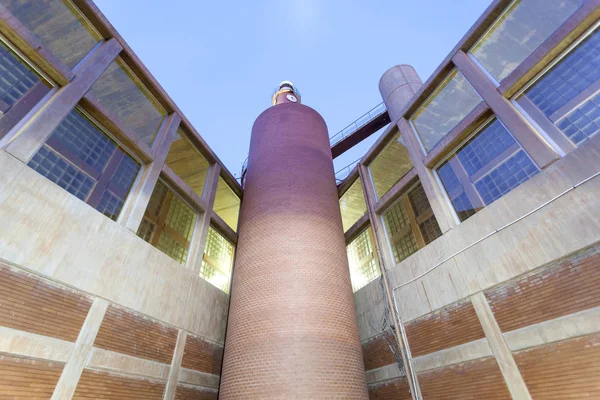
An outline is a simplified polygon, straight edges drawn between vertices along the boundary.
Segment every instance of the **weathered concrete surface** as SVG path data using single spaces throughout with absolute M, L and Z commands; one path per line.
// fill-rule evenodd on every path
M 4 151 L 0 151 L 0 248 L 0 259 L 58 282 L 87 292 L 190 332 L 214 342 L 223 344 L 227 313 L 228 295 L 213 286 L 194 273 L 138 237 L 132 232 L 111 220 L 29 168 Z

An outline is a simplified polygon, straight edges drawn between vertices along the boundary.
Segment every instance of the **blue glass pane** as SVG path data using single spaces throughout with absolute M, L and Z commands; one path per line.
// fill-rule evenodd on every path
M 527 180 L 538 173 L 538 169 L 523 150 L 519 150 L 518 152 L 506 160 L 499 166 L 476 183 L 475 186 L 487 206 Z
M 585 140 L 600 132 L 600 92 L 592 98 L 580 106 L 574 111 L 559 122 L 557 125 L 575 144 L 579 144 Z
M 78 157 L 79 159 L 87 164 L 95 170 L 101 172 L 105 167 L 116 148 L 116 144 L 80 113 L 74 109 L 57 128 L 51 136 L 51 139 L 55 139 L 59 141 Z
M 511 146 L 517 142 L 515 140 L 499 121 L 495 120 L 477 136 L 469 141 L 458 154 L 460 160 L 469 176 L 474 174 Z
M 80 199 L 85 200 L 94 186 L 95 181 L 80 171 L 65 160 L 59 155 L 44 145 L 35 155 L 28 164 L 33 169 Z
M 478 134 L 467 142 L 450 160 L 442 165 L 437 171 L 461 222 L 468 218 L 484 205 L 488 205 L 512 190 L 539 172 L 538 168 L 501 123 L 495 120 Z
M 4 44 L 0 42 L 0 110 L 3 114 L 11 107 L 28 91 L 36 84 L 41 81 L 37 75 L 27 66 L 14 55 Z
M 526 92 L 527 97 L 535 103 L 539 109 L 543 111 L 545 115 L 549 116 L 573 99 L 586 88 L 600 78 L 600 31 L 596 31 L 565 57 Z

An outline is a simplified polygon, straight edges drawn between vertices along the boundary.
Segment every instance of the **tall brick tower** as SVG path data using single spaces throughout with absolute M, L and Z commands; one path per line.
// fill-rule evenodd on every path
M 220 392 L 220 399 L 308 399 L 327 398 L 364 399 L 368 398 L 343 231 L 327 128 L 323 118 L 314 110 L 300 103 L 299 93 L 290 82 L 283 82 L 273 97 L 273 105 L 258 117 L 253 126 L 244 196 L 240 217 L 238 246 L 231 292 L 231 301 Z

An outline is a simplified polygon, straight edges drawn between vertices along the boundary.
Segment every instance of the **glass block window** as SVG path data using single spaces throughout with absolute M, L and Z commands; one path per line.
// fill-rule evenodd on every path
M 201 267 L 200 276 L 219 289 L 227 293 L 229 292 L 229 284 L 234 256 L 234 246 L 222 236 L 213 228 L 209 227 L 203 259 Z
M 438 175 L 461 221 L 465 220 L 485 206 L 490 204 L 527 180 L 538 173 L 539 169 L 509 132 L 498 120 L 494 119 L 482 129 L 437 169 Z
M 48 47 L 57 58 L 70 68 L 72 68 L 89 53 L 92 49 L 101 39 L 100 35 L 96 32 L 75 7 L 67 0 L 0 0 L 3 5 L 22 23 L 30 30 L 37 35 L 43 44 Z
M 209 166 L 208 162 L 189 141 L 184 133 L 180 130 L 177 135 L 171 146 L 166 159 L 166 164 L 192 189 L 194 193 L 201 197 L 202 196 Z
M 578 145 L 600 132 L 600 31 L 595 31 L 574 49 L 563 57 L 558 63 L 531 86 L 524 94 L 533 104 L 571 140 L 574 144 Z
M 421 184 L 418 183 L 410 189 L 407 194 L 394 203 L 388 210 L 383 213 L 383 219 L 390 246 L 396 263 L 400 262 L 441 235 L 442 234 Z
M 213 210 L 217 213 L 230 228 L 235 231 L 237 230 L 238 221 L 241 202 L 240 199 L 230 186 L 225 181 L 222 177 L 219 177 Z
M 482 100 L 475 90 L 458 70 L 454 69 L 449 75 L 411 118 L 412 123 L 421 142 L 427 153 L 446 135 L 464 119 Z
M 126 198 L 140 170 L 140 165 L 132 158 L 79 110 L 74 109 L 65 119 L 52 134 L 47 141 L 33 157 L 28 164 L 32 168 L 66 190 L 113 220 L 117 219 Z
M 372 229 L 369 227 L 353 240 L 347 247 L 348 261 L 349 259 L 350 275 L 354 293 L 381 275 L 379 263 L 376 254 Z
M 0 41 L 0 107 L 1 115 L 6 114 L 10 108 L 28 92 L 32 88 L 41 81 L 40 77 L 10 49 L 5 44 Z
M 96 96 L 99 102 L 115 115 L 124 126 L 136 133 L 141 140 L 151 147 L 166 113 L 156 100 L 142 84 L 129 68 L 121 59 L 117 58 L 93 85 L 90 92 Z
M 367 209 L 362 188 L 362 182 L 359 177 L 342 196 L 339 201 L 342 218 L 344 232 L 351 228 L 366 212 Z
M 382 151 L 377 156 L 369 166 L 369 168 L 372 178 L 375 191 L 378 199 L 384 195 L 408 172 L 414 167 L 409 156 L 408 151 L 399 132 Z
M 158 182 L 152 194 L 145 212 L 143 220 L 138 230 L 137 235 L 163 252 L 175 260 L 182 264 L 186 262 L 197 215 L 189 206 L 162 183 Z
M 505 78 L 512 72 L 550 36 L 582 5 L 584 0 L 563 0 L 554 2 L 550 5 L 548 0 L 515 0 L 470 51 L 480 64 L 499 82 Z

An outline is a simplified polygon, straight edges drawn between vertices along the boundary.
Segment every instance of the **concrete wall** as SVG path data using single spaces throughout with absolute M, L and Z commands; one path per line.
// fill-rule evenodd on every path
M 206 398 L 216 398 L 229 299 L 227 295 L 135 235 L 40 175 L 6 152 L 0 151 L 0 265 L 12 283 L 2 293 L 0 301 L 8 313 L 0 315 L 0 352 L 11 355 L 0 360 L 0 369 L 14 370 L 14 364 L 25 362 L 23 357 L 45 360 L 38 367 L 52 375 L 57 371 L 60 377 L 53 395 L 57 398 L 77 398 L 86 386 L 122 387 L 120 396 L 135 394 L 136 398 L 163 398 L 164 390 L 172 380 L 172 393 L 182 396 L 201 393 Z
M 597 338 L 593 335 L 600 330 L 597 314 L 600 297 L 593 288 L 600 287 L 594 273 L 600 265 L 600 212 L 600 175 L 583 182 L 600 171 L 600 137 L 597 136 L 545 169 L 539 174 L 445 234 L 390 270 L 387 275 L 392 288 L 418 278 L 395 291 L 399 314 L 407 332 L 413 367 L 417 373 L 424 399 L 437 394 L 434 382 L 453 381 L 465 374 L 475 380 L 482 370 L 495 377 L 490 386 L 504 387 L 515 398 L 549 398 L 550 393 L 526 384 L 537 379 L 564 386 L 568 394 L 583 390 L 576 384 L 567 385 L 564 379 L 551 374 L 547 346 L 571 346 L 580 360 L 599 360 L 591 349 Z M 377 324 L 383 314 L 384 303 L 379 282 L 375 280 L 354 295 L 363 347 L 382 337 Z M 459 398 L 482 389 L 464 384 L 460 388 L 455 385 Z M 584 385 L 592 372 L 580 370 Z M 495 232 L 520 217 L 524 218 L 500 231 Z M 546 367 L 535 369 L 533 359 Z M 491 235 L 470 248 L 466 248 L 487 235 Z M 373 399 L 375 382 L 369 381 Z M 443 261 L 441 265 L 429 273 L 426 271 Z M 584 337 L 577 342 L 568 342 L 578 337 Z M 589 272 L 580 272 L 587 264 Z M 583 368 L 585 363 L 571 367 Z M 454 398 L 450 390 L 445 395 Z M 563 362 L 571 363 L 568 356 Z

